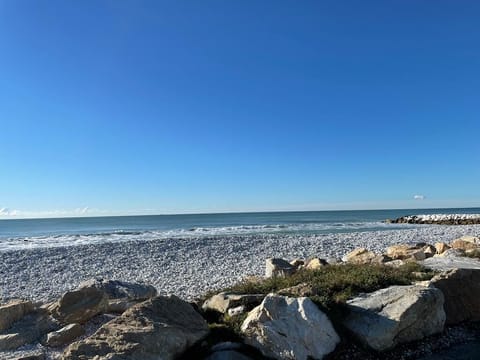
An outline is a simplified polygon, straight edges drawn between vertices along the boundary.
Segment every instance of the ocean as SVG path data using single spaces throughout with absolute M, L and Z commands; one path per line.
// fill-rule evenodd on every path
M 452 208 L 450 209 L 418 209 L 384 210 L 326 211 L 282 212 L 230 213 L 206 214 L 154 215 L 142 216 L 88 217 L 45 219 L 16 219 L 0 220 L 0 251 L 4 251 L 28 248 L 66 246 L 107 242 L 111 241 L 148 240 L 172 238 L 206 237 L 240 235 L 271 234 L 307 235 L 372 231 L 385 231 L 412 228 L 416 225 L 396 224 L 388 224 L 383 221 L 406 215 L 468 213 L 480 213 L 480 208 Z

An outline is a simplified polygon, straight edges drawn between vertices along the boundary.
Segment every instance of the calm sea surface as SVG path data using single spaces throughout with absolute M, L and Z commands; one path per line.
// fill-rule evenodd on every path
M 382 222 L 388 218 L 396 218 L 404 215 L 446 213 L 480 213 L 480 208 L 428 209 L 339 211 L 277 212 L 209 214 L 102 217 L 48 219 L 0 220 L 0 251 L 28 248 L 88 244 L 109 241 L 150 240 L 162 238 L 189 237 L 203 237 L 237 235 L 281 234 L 304 235 L 366 231 L 387 231 L 395 229 L 411 228 L 413 225 L 395 224 L 386 224 Z

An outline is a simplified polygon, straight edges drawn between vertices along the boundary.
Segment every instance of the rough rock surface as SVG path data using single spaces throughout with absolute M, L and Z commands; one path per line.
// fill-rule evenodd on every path
M 361 296 L 348 301 L 349 313 L 344 321 L 344 325 L 361 341 L 375 350 L 380 351 L 387 350 L 399 344 L 420 339 L 426 336 L 441 332 L 445 322 L 445 313 L 443 307 L 443 295 L 438 289 L 412 285 L 413 286 L 394 286 Z
M 49 309 L 54 317 L 62 323 L 66 324 L 73 323 L 84 323 L 96 315 L 105 311 L 108 306 L 108 298 L 105 292 L 92 286 L 88 287 L 84 287 L 71 291 L 65 293 L 59 300 L 49 307 Z
M 45 354 L 42 350 L 38 350 L 36 351 L 32 351 L 24 352 L 20 355 L 16 355 L 10 356 L 6 355 L 6 359 L 2 358 L 2 360 L 45 360 L 46 358 Z
M 267 258 L 266 261 L 265 273 L 265 277 L 269 278 L 272 277 L 284 277 L 294 274 L 297 268 L 284 259 L 276 258 Z
M 24 345 L 25 344 L 29 342 L 29 341 L 24 339 L 20 334 L 16 333 L 12 333 L 8 334 L 4 334 L 0 335 L 0 351 L 12 350 Z
M 209 330 L 206 321 L 194 310 L 191 305 L 175 296 L 160 296 L 135 305 L 120 316 L 102 326 L 98 331 L 91 336 L 81 341 L 72 344 L 64 351 L 63 360 L 77 360 L 93 358 L 97 360 L 118 359 L 143 360 L 174 359 L 192 345 L 206 336 Z
M 309 260 L 305 266 L 305 269 L 312 270 L 317 270 L 326 265 L 328 265 L 327 261 L 323 259 L 319 258 L 313 258 Z
M 47 333 L 55 329 L 57 326 L 46 310 L 38 309 L 28 314 L 18 321 L 14 323 L 14 325 L 8 329 L 8 333 L 0 334 L 0 351 L 15 349 L 24 345 L 32 343 L 38 340 Z
M 451 225 L 461 225 L 480 224 L 480 214 L 423 214 L 419 215 L 415 215 L 405 216 L 398 218 L 394 220 L 390 220 L 390 223 L 398 223 L 421 224 L 428 224 Z
M 108 301 L 108 305 L 106 311 L 107 313 L 111 313 L 115 314 L 116 313 L 120 314 L 122 313 L 131 307 L 138 303 L 138 301 L 136 301 L 125 299 L 114 299 Z
M 115 280 L 107 280 L 96 278 L 83 282 L 79 285 L 79 289 L 93 287 L 103 291 L 107 294 L 109 300 L 116 299 L 125 299 L 137 301 L 144 300 L 157 296 L 157 291 L 155 287 L 151 285 Z
M 445 298 L 444 308 L 446 313 L 446 323 L 450 325 L 460 323 L 464 321 L 480 321 L 480 269 L 453 269 L 435 276 L 430 282 L 431 285 L 441 290 Z
M 450 246 L 443 242 L 439 242 L 435 243 L 436 252 L 437 254 L 441 254 L 450 249 Z
M 450 248 L 438 255 L 436 256 L 445 258 L 464 257 L 465 255 L 465 251 L 462 249 L 458 249 Z
M 469 242 L 471 243 L 480 245 L 480 238 L 476 236 L 469 235 L 465 235 L 455 240 L 459 240 Z
M 414 246 L 407 245 L 401 244 L 403 245 L 395 245 L 391 246 L 386 249 L 386 255 L 395 260 L 399 259 L 402 260 L 412 259 L 417 261 L 420 260 L 424 260 L 426 257 L 423 248 Z
M 453 241 L 452 240 L 451 246 L 452 248 L 456 249 L 465 250 L 463 251 L 477 249 L 478 247 L 475 243 L 467 241 L 461 239 L 457 239 Z
M 205 311 L 209 310 L 218 312 L 223 314 L 227 312 L 230 308 L 234 308 L 243 305 L 250 309 L 257 305 L 261 303 L 265 296 L 266 295 L 260 294 L 234 294 L 222 292 L 213 296 L 208 299 L 203 303 L 202 308 Z
M 327 316 L 308 298 L 291 298 L 273 294 L 269 294 L 260 305 L 251 311 L 242 325 L 241 330 L 245 336 L 247 343 L 257 348 L 266 356 L 278 359 L 296 359 L 305 360 L 309 357 L 320 359 L 327 354 L 333 351 L 340 339 Z
M 369 263 L 377 256 L 371 251 L 369 251 L 365 248 L 358 248 L 354 250 L 345 255 L 342 259 L 345 262 L 356 264 L 362 264 Z
M 435 270 L 444 271 L 453 269 L 457 268 L 474 269 L 480 269 L 480 260 L 473 258 L 458 256 L 453 252 L 452 255 L 446 256 L 435 256 L 427 259 L 421 262 L 420 263 L 426 267 Z M 455 249 L 449 249 L 446 253 L 450 252 Z
M 71 342 L 77 338 L 84 334 L 85 330 L 80 324 L 70 324 L 56 331 L 47 334 L 47 338 L 45 344 L 49 346 L 56 347 L 64 345 Z
M 33 304 L 29 301 L 19 300 L 13 300 L 6 304 L 0 306 L 0 332 L 9 328 L 14 322 L 19 320 L 28 313 L 34 310 Z

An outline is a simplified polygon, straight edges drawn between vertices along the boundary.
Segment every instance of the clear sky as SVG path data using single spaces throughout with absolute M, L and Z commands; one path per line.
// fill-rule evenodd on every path
M 303 210 L 480 206 L 480 1 L 317 1 L 248 0 L 228 1 L 105 1 L 1 0 L 0 11 L 0 217 L 53 216 L 275 210 Z

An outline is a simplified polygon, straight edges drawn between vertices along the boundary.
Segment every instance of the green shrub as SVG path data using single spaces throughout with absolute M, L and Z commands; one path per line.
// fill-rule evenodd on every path
M 309 297 L 320 308 L 325 311 L 333 322 L 338 324 L 345 313 L 345 301 L 359 293 L 372 292 L 393 285 L 409 285 L 414 281 L 430 279 L 435 273 L 412 261 L 397 268 L 379 264 L 357 265 L 351 264 L 329 265 L 316 270 L 301 270 L 288 277 L 260 278 L 250 278 L 222 291 L 240 294 L 266 294 L 304 284 L 311 290 Z M 218 314 L 215 318 L 209 319 L 211 332 L 205 342 L 212 343 L 223 341 L 237 341 L 241 338 L 240 327 L 247 315 L 247 314 L 232 317 Z M 216 291 L 204 296 L 203 300 L 220 292 Z
M 357 265 L 351 264 L 329 265 L 316 270 L 301 270 L 288 277 L 277 277 L 265 279 L 245 280 L 224 291 L 241 294 L 266 294 L 302 284 L 307 284 L 313 289 L 311 299 L 324 308 L 329 309 L 337 304 L 341 304 L 356 294 L 364 292 L 372 292 L 393 285 L 407 285 L 416 280 L 425 280 L 431 278 L 434 274 L 415 262 L 411 262 L 396 268 L 383 265 Z M 419 273 L 424 275 L 419 278 Z

